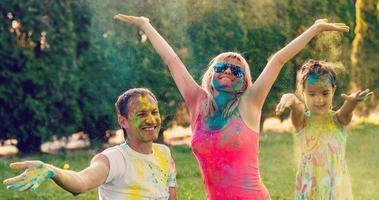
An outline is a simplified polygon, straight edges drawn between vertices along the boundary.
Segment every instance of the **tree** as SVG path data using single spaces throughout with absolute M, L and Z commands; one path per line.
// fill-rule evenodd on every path
M 76 130 L 81 118 L 80 108 L 76 100 L 78 95 L 79 77 L 74 76 L 77 72 L 76 54 L 77 34 L 74 29 L 75 15 L 71 10 L 80 4 L 72 2 L 30 1 L 9 1 L 2 2 L 1 13 L 2 22 L 0 36 L 1 48 L 7 50 L 0 53 L 1 65 L 0 79 L 1 83 L 0 92 L 0 120 L 5 123 L 0 123 L 0 131 L 3 137 L 18 138 L 18 147 L 21 152 L 30 152 L 39 151 L 41 142 L 48 139 L 53 135 L 67 135 Z

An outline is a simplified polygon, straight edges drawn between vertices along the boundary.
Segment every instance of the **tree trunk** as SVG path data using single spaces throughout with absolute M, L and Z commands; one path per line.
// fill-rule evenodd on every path
M 40 148 L 42 143 L 42 141 L 41 137 L 32 135 L 28 136 L 30 137 L 23 138 L 18 140 L 17 147 L 19 150 L 21 154 L 29 154 L 39 152 L 41 152 Z

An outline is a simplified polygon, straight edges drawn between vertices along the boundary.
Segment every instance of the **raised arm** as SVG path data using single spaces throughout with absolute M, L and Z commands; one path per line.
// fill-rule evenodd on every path
M 251 88 L 248 89 L 248 98 L 258 106 L 261 107 L 263 104 L 272 86 L 284 64 L 288 61 L 307 45 L 311 40 L 315 36 L 324 31 L 334 31 L 345 32 L 349 31 L 349 27 L 342 23 L 329 23 L 325 20 L 318 20 L 309 28 L 303 33 L 292 41 L 282 49 L 275 53 L 272 57 L 268 62 L 263 71 L 257 79 Z
M 337 119 L 342 126 L 344 126 L 348 125 L 352 118 L 352 113 L 356 106 L 358 102 L 363 101 L 369 96 L 374 94 L 368 89 L 367 89 L 363 91 L 359 91 L 351 94 L 349 96 L 345 94 L 341 94 L 342 98 L 346 99 L 345 100 L 344 103 L 341 107 L 336 113 L 336 115 Z
M 114 18 L 114 19 L 122 21 L 138 26 L 146 35 L 149 39 L 157 53 L 158 53 L 164 62 L 168 67 L 171 74 L 177 86 L 187 105 L 191 107 L 192 104 L 196 102 L 196 99 L 200 96 L 199 93 L 203 91 L 201 88 L 194 80 L 187 70 L 185 66 L 169 44 L 165 40 L 155 29 L 150 23 L 148 19 L 144 17 L 126 16 L 128 15 L 118 14 Z
M 291 110 L 291 121 L 297 132 L 304 128 L 305 126 L 306 121 L 305 114 L 305 106 L 295 95 L 291 93 L 288 93 L 283 95 L 279 103 L 276 108 L 276 114 L 278 115 L 282 114 L 285 109 L 288 108 Z
M 106 181 L 109 170 L 109 163 L 106 157 L 102 155 L 96 155 L 92 161 L 89 167 L 79 172 L 68 170 L 61 169 L 52 165 L 39 161 L 28 161 L 12 163 L 9 165 L 13 169 L 19 169 L 26 170 L 20 175 L 3 181 L 4 184 L 9 185 L 6 187 L 10 190 L 23 191 L 27 190 L 32 191 L 36 190 L 40 185 L 41 183 L 51 179 L 61 187 L 74 195 L 85 192 L 92 189 L 96 188 Z

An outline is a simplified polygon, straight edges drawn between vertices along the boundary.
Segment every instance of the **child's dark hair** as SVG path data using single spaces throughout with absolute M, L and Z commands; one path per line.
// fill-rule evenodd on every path
M 327 77 L 329 80 L 333 88 L 336 86 L 336 74 L 331 67 L 327 66 L 326 65 L 325 63 L 315 60 L 310 60 L 305 63 L 297 73 L 297 84 L 296 93 L 300 98 L 305 86 L 305 84 L 309 77 L 311 77 L 315 79 L 319 79 L 322 75 L 322 77 Z
M 134 88 L 128 90 L 119 96 L 115 104 L 115 108 L 118 115 L 119 114 L 124 117 L 127 117 L 128 115 L 129 110 L 128 105 L 129 102 L 132 98 L 142 96 L 151 96 L 158 104 L 158 102 L 155 96 L 149 89 L 145 88 Z M 123 129 L 124 134 L 125 138 L 127 137 L 126 132 L 127 131 Z

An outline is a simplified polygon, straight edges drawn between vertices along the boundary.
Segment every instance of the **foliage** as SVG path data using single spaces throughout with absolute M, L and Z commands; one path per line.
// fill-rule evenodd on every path
M 41 142 L 49 139 L 51 135 L 63 136 L 76 131 L 87 131 L 93 141 L 104 141 L 105 130 L 117 128 L 114 107 L 117 96 L 129 88 L 138 87 L 147 87 L 157 95 L 162 116 L 164 120 L 163 128 L 169 126 L 178 108 L 183 102 L 181 97 L 165 65 L 141 32 L 135 27 L 115 21 L 111 18 L 118 13 L 146 16 L 161 34 L 173 47 L 198 83 L 210 60 L 222 51 L 237 51 L 244 54 L 250 65 L 253 79 L 257 78 L 272 55 L 301 33 L 317 19 L 327 17 L 331 21 L 343 22 L 355 29 L 355 2 L 339 0 L 315 1 L 288 0 L 284 1 L 260 0 L 247 0 L 237 3 L 231 0 L 180 0 L 176 1 L 164 0 L 139 0 L 125 1 L 121 0 L 39 1 L 25 1 L 1 1 L 0 51 L 0 139 L 17 138 L 22 151 L 37 151 Z M 285 65 L 267 98 L 262 113 L 262 122 L 266 117 L 274 115 L 274 108 L 283 93 L 293 92 L 295 88 L 296 72 L 304 62 L 311 58 L 329 61 L 338 68 L 338 79 L 335 106 L 339 107 L 342 103 L 341 92 L 348 92 L 352 79 L 359 88 L 377 89 L 379 78 L 377 65 L 378 39 L 378 18 L 376 5 L 373 0 L 363 1 L 361 17 L 367 26 L 359 51 L 357 65 L 352 66 L 350 58 L 354 33 L 324 33 L 317 37 L 298 55 Z M 370 99 L 366 105 L 366 110 L 376 106 L 378 97 Z
M 24 152 L 38 151 L 42 140 L 46 140 L 52 135 L 62 135 L 74 132 L 82 118 L 77 100 L 79 96 L 79 79 L 76 75 L 79 70 L 75 59 L 79 56 L 76 51 L 79 38 L 75 31 L 75 27 L 81 24 L 75 24 L 76 20 L 73 11 L 78 4 L 71 2 L 29 1 L 7 1 L 1 3 L 1 26 L 0 39 L 2 51 L 0 55 L 1 59 L 1 66 L 0 79 L 1 83 L 0 92 L 0 101 L 1 107 L 0 118 L 3 123 L 0 126 L 1 138 L 8 137 L 17 138 L 20 150 Z

